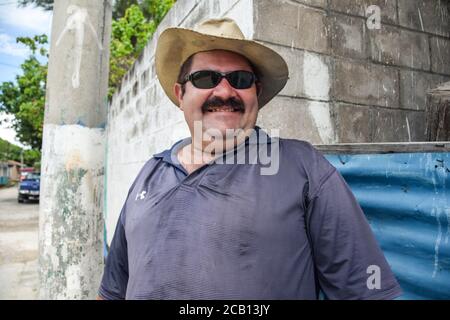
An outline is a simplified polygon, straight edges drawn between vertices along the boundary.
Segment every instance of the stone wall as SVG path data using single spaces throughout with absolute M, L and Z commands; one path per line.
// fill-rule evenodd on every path
M 190 27 L 206 18 L 227 16 L 236 20 L 246 37 L 260 41 L 279 52 L 287 61 L 290 71 L 290 80 L 278 96 L 261 110 L 257 124 L 266 129 L 279 129 L 282 137 L 304 139 L 316 144 L 329 144 L 343 142 L 401 142 L 425 140 L 425 121 L 426 91 L 439 83 L 450 80 L 450 0 L 299 0 L 295 1 L 269 0 L 178 0 L 163 21 L 141 56 L 125 77 L 110 106 L 107 127 L 106 203 L 105 203 L 107 238 L 110 242 L 119 213 L 131 184 L 139 170 L 152 155 L 169 147 L 178 140 L 189 135 L 182 113 L 166 97 L 155 76 L 154 55 L 157 37 L 165 28 L 173 26 Z M 370 5 L 379 6 L 381 15 L 381 29 L 368 29 L 366 11 Z

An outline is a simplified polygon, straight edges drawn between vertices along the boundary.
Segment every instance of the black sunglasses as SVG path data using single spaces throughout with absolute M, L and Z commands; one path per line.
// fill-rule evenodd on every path
M 252 72 L 248 71 L 240 70 L 224 73 L 219 72 L 210 70 L 201 70 L 192 73 L 186 76 L 183 84 L 189 81 L 197 88 L 202 89 L 210 89 L 215 87 L 221 82 L 222 78 L 226 78 L 230 85 L 236 89 L 247 89 L 251 87 L 256 80 L 256 76 Z

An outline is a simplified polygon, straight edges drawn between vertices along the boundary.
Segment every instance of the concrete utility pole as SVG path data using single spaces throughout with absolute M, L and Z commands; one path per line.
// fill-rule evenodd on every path
M 40 299 L 92 299 L 96 297 L 103 268 L 103 200 L 105 125 L 106 121 L 109 49 L 111 29 L 111 0 L 55 0 L 54 7 L 49 66 L 47 84 L 43 142 L 41 193 L 39 231 Z

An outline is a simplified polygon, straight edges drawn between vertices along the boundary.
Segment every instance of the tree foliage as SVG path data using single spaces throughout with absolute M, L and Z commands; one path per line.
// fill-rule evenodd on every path
M 41 152 L 40 150 L 32 149 L 27 149 L 29 150 L 24 150 L 23 157 L 23 159 L 25 166 L 35 167 L 36 171 L 40 171 L 41 163 Z
M 125 16 L 112 22 L 112 37 L 110 45 L 110 59 L 109 82 L 109 91 L 110 95 L 113 93 L 114 89 L 120 82 L 122 78 L 125 74 L 144 47 L 151 33 L 151 26 L 146 20 L 139 6 L 133 5 L 126 10 Z
M 37 52 L 42 56 L 47 58 L 48 56 L 45 46 L 48 40 L 46 35 L 39 35 L 32 38 L 28 37 L 18 37 L 16 41 L 22 43 L 29 47 L 31 51 L 31 55 L 21 64 L 22 74 L 17 76 L 15 82 L 3 82 L 0 86 L 0 111 L 13 116 L 12 126 L 15 130 L 19 141 L 25 145 L 28 145 L 35 149 L 41 150 L 42 141 L 43 123 L 45 100 L 45 92 L 47 73 L 47 63 L 43 64 L 37 58 Z
M 139 1 L 137 0 L 116 0 L 113 5 L 112 12 L 113 16 L 113 20 L 117 20 L 125 16 L 125 13 L 127 9 L 133 5 L 139 5 Z
M 4 161 L 13 160 L 19 162 L 21 161 L 21 155 L 22 153 L 24 165 L 29 167 L 34 166 L 39 171 L 41 154 L 39 150 L 31 149 L 25 150 L 20 147 L 0 138 L 0 162 Z
M 143 2 L 141 5 L 143 9 L 144 13 L 144 14 L 147 18 L 148 19 L 153 21 L 155 25 L 155 29 L 159 24 L 170 9 L 174 4 L 177 0 L 148 0 Z
M 127 8 L 123 17 L 112 22 L 112 36 L 110 52 L 109 93 L 110 97 L 118 85 L 125 74 L 129 69 L 135 60 L 139 57 L 146 44 L 155 31 L 158 25 L 175 2 L 175 0 L 149 0 L 141 2 L 139 5 L 134 4 Z M 146 12 L 149 19 L 145 17 L 144 12 Z M 133 2 L 131 1 L 123 1 L 126 2 Z
M 1 162 L 9 160 L 19 161 L 20 163 L 20 157 L 22 149 L 20 147 L 10 143 L 7 141 L 0 138 L 0 162 Z
M 53 10 L 53 4 L 54 0 L 19 0 L 19 6 L 25 6 L 33 4 L 33 5 L 44 8 L 46 10 Z

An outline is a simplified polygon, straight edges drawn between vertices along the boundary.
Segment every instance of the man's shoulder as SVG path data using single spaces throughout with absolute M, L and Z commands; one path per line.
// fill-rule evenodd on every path
M 323 156 L 321 152 L 316 149 L 310 142 L 304 140 L 285 138 L 279 138 L 280 144 L 280 151 L 286 155 L 290 155 L 298 161 L 307 162 L 312 162 L 314 163 L 318 161 L 324 161 L 328 162 Z
M 153 154 L 145 163 L 139 173 L 138 177 L 146 176 L 158 167 L 159 168 L 158 164 L 164 164 L 167 166 L 175 166 L 179 165 L 179 162 L 175 155 L 178 150 L 190 142 L 190 138 L 185 138 L 177 141 L 170 147 L 159 152 Z
M 302 151 L 312 153 L 317 152 L 317 151 L 311 143 L 305 140 L 296 139 L 290 138 L 278 138 L 280 142 L 285 148 L 289 150 L 289 149 L 297 151 Z
M 289 163 L 295 163 L 298 168 L 310 179 L 315 179 L 322 180 L 323 178 L 336 170 L 320 151 L 319 151 L 309 142 L 304 140 L 280 138 L 280 156 L 284 158 Z
M 148 162 L 153 163 L 157 163 L 161 161 L 174 165 L 175 164 L 179 164 L 178 160 L 175 155 L 182 147 L 190 143 L 191 140 L 188 136 L 188 138 L 181 139 L 177 141 L 170 147 L 160 152 L 153 154 L 152 158 L 149 159 Z
M 142 180 L 149 176 L 155 169 L 161 161 L 161 158 L 157 157 L 154 155 L 145 162 L 139 171 L 130 189 L 131 190 L 133 189 L 135 185 L 139 183 Z

